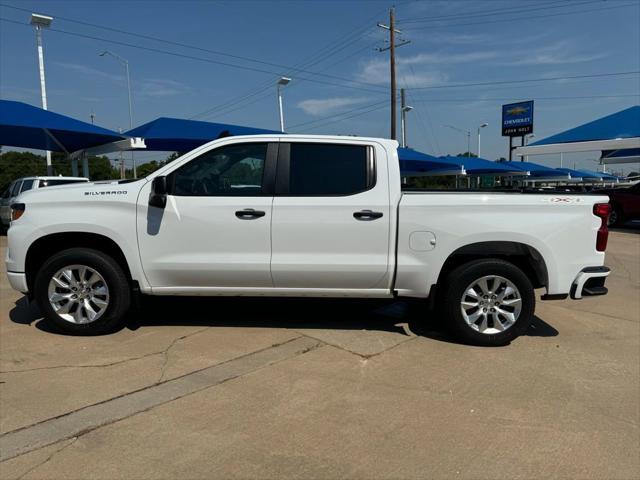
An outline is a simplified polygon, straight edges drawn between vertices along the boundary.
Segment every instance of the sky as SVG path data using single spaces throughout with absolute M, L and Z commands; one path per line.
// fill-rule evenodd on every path
M 387 46 L 388 32 L 375 24 L 388 23 L 390 2 L 373 0 L 349 1 L 153 0 L 112 1 L 0 0 L 0 98 L 41 105 L 34 29 L 28 25 L 30 11 L 54 16 L 52 28 L 44 32 L 45 66 L 49 109 L 89 122 L 92 113 L 98 125 L 114 130 L 130 128 L 124 67 L 115 57 L 98 55 L 107 49 L 129 61 L 132 85 L 134 126 L 165 116 L 278 129 L 276 81 L 282 75 L 293 79 L 283 90 L 286 130 L 294 133 L 347 134 L 388 137 L 390 128 L 389 85 L 389 53 L 377 51 Z M 411 41 L 397 49 L 397 86 L 407 88 L 407 102 L 414 109 L 407 113 L 408 146 L 436 155 L 467 152 L 467 134 L 458 130 L 470 131 L 471 152 L 477 153 L 477 127 L 483 123 L 480 156 L 491 159 L 508 156 L 508 138 L 500 135 L 501 104 L 530 99 L 535 100 L 535 140 L 640 103 L 640 0 L 440 0 L 402 1 L 395 3 L 400 42 Z M 563 166 L 596 169 L 598 152 L 565 155 Z M 558 156 L 539 156 L 528 160 L 559 167 Z M 164 157 L 150 152 L 136 154 L 139 162 Z M 638 163 L 614 168 L 624 172 L 639 169 Z

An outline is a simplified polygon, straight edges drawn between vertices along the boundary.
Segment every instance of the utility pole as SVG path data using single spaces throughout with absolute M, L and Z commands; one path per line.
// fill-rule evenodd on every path
M 395 28 L 395 10 L 392 6 L 389 13 L 389 26 L 379 23 L 376 25 L 389 31 L 389 46 L 384 48 L 379 48 L 378 51 L 383 52 L 389 50 L 390 54 L 390 78 L 391 119 L 391 130 L 390 138 L 394 140 L 397 139 L 397 129 L 396 125 L 397 121 L 396 90 L 396 72 L 395 49 L 406 44 L 410 43 L 410 41 L 401 41 L 403 42 L 396 45 L 395 33 L 401 34 L 402 32 Z

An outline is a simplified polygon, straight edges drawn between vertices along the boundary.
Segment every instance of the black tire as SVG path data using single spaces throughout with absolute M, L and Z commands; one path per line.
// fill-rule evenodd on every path
M 519 336 L 526 332 L 532 320 L 535 307 L 535 296 L 533 286 L 527 276 L 514 264 L 498 259 L 482 259 L 469 262 L 456 268 L 448 274 L 445 280 L 443 300 L 443 308 L 446 324 L 456 337 L 465 343 L 483 346 L 499 346 L 506 345 Z M 465 320 L 462 313 L 461 302 L 465 290 L 476 280 L 488 275 L 495 275 L 505 278 L 514 284 L 519 291 L 521 299 L 521 308 L 520 313 L 514 324 L 502 332 L 496 333 L 482 333 L 472 328 Z
M 35 298 L 45 318 L 55 326 L 61 332 L 74 335 L 97 335 L 112 332 L 120 325 L 130 305 L 131 297 L 130 285 L 127 277 L 118 263 L 111 257 L 99 251 L 86 248 L 72 248 L 56 253 L 45 262 L 36 275 L 34 292 Z M 78 324 L 66 320 L 58 315 L 49 302 L 48 293 L 49 282 L 55 273 L 66 266 L 75 264 L 85 265 L 97 271 L 103 278 L 109 290 L 109 302 L 103 314 L 92 323 Z
M 619 206 L 615 205 L 611 205 L 611 212 L 608 221 L 608 226 L 612 227 L 615 226 L 619 226 L 624 224 L 624 220 L 623 216 L 622 211 Z

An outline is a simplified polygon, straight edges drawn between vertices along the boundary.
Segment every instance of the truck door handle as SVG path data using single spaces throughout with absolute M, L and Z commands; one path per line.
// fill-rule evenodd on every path
M 265 216 L 265 212 L 263 211 L 256 210 L 252 209 L 243 209 L 245 210 L 240 210 L 235 212 L 236 217 L 240 219 L 252 219 L 259 218 Z
M 362 211 L 354 212 L 353 214 L 354 218 L 358 220 L 364 221 L 368 221 L 377 219 L 382 217 L 383 216 L 383 212 L 377 212 L 370 210 L 360 210 Z

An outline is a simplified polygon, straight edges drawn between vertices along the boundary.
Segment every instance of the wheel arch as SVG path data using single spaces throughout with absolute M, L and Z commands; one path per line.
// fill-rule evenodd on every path
M 28 248 L 25 259 L 25 272 L 29 292 L 33 292 L 33 288 L 36 276 L 40 266 L 49 258 L 53 255 L 61 251 L 71 248 L 88 248 L 99 251 L 108 255 L 114 259 L 123 270 L 128 280 L 132 282 L 132 277 L 130 267 L 122 248 L 112 239 L 106 236 L 99 234 L 87 232 L 63 232 L 45 235 L 35 240 Z
M 525 243 L 510 241 L 482 241 L 465 245 L 452 252 L 445 261 L 438 276 L 437 284 L 441 284 L 447 274 L 460 265 L 473 260 L 495 258 L 501 259 L 512 263 L 522 270 L 535 288 L 547 287 L 549 283 L 549 273 L 544 258 L 537 249 Z

